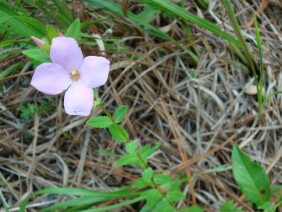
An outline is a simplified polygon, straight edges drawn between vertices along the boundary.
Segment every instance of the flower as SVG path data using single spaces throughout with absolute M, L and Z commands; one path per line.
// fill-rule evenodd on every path
M 93 104 L 94 99 L 93 88 L 99 87 L 106 83 L 109 73 L 110 63 L 105 57 L 90 56 L 83 58 L 82 52 L 75 39 L 68 37 L 57 37 L 52 40 L 50 51 L 50 57 L 52 62 L 43 63 L 36 68 L 30 84 L 43 93 L 51 95 L 56 95 L 61 93 L 66 90 L 67 90 L 64 97 L 64 107 L 66 112 L 70 115 L 76 115 L 87 116 L 90 114 Z

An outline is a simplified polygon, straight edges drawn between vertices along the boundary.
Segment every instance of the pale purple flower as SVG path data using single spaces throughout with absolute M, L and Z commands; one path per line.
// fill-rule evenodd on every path
M 76 115 L 87 116 L 90 114 L 93 104 L 94 98 L 93 89 L 106 83 L 109 72 L 110 62 L 103 57 L 94 56 L 90 56 L 83 58 L 82 52 L 75 39 L 68 37 L 55 37 L 52 41 L 50 52 L 50 57 L 52 62 L 44 63 L 38 66 L 35 71 L 31 81 L 31 85 L 43 93 L 51 95 L 56 95 L 61 93 L 66 90 L 67 90 L 64 97 L 64 107 L 66 112 L 70 115 Z

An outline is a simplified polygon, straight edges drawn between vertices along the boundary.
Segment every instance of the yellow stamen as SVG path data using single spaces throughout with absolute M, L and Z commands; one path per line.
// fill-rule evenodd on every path
M 80 77 L 80 76 L 77 70 L 72 70 L 71 73 L 71 78 L 73 81 L 77 81 Z
M 74 76 L 78 73 L 77 72 L 76 70 L 72 70 L 71 73 L 72 76 Z

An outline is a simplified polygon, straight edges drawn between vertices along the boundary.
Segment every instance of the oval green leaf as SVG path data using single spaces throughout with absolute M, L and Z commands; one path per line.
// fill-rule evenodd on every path
M 232 152 L 232 156 L 233 164 L 232 168 L 234 177 L 238 185 L 241 190 L 246 196 L 246 197 L 258 206 L 259 206 L 268 201 L 270 197 L 270 185 L 268 176 L 262 167 L 258 164 L 254 162 L 236 146 L 234 146 Z
M 113 116 L 116 122 L 117 123 L 121 122 L 125 117 L 128 107 L 125 105 L 121 105 L 123 106 L 119 106 L 115 111 Z
M 127 131 L 128 130 L 125 130 L 122 126 L 114 124 L 113 124 L 108 127 L 108 128 L 110 132 L 114 139 L 120 142 L 125 142 L 129 139 L 129 135 Z
M 100 128 L 106 128 L 113 124 L 112 120 L 109 117 L 105 116 L 98 116 L 93 118 L 92 118 L 86 122 L 88 125 L 93 127 Z
M 76 19 L 69 27 L 67 30 L 66 34 L 65 35 L 65 36 L 75 38 L 77 40 L 81 39 L 80 38 L 80 20 L 78 19 Z

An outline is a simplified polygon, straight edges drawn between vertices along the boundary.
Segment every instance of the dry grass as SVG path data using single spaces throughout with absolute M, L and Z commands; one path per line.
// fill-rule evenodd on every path
M 237 59 L 223 42 L 193 25 L 193 44 L 199 47 L 201 57 L 197 64 L 177 44 L 181 43 L 186 47 L 185 31 L 182 26 L 173 23 L 172 19 L 156 19 L 153 24 L 160 26 L 170 25 L 168 33 L 178 38 L 179 42 L 160 42 L 143 33 L 129 28 L 119 21 L 106 23 L 113 26 L 113 34 L 121 37 L 124 41 L 121 45 L 128 47 L 128 52 L 124 53 L 106 50 L 106 56 L 111 59 L 112 66 L 108 83 L 98 91 L 108 109 L 113 110 L 116 105 L 125 104 L 129 106 L 129 113 L 124 124 L 134 139 L 138 140 L 140 144 L 161 142 L 161 147 L 149 162 L 157 172 L 165 172 L 175 176 L 182 174 L 195 176 L 191 182 L 184 184 L 182 190 L 188 197 L 178 205 L 189 205 L 195 196 L 197 203 L 209 211 L 215 211 L 226 199 L 234 199 L 237 205 L 248 211 L 253 211 L 246 204 L 232 177 L 230 156 L 232 144 L 239 144 L 256 161 L 263 165 L 269 174 L 272 184 L 282 183 L 281 173 L 282 139 L 282 95 L 272 97 L 264 112 L 262 124 L 258 122 L 256 98 L 243 92 L 253 82 L 238 67 L 229 64 L 227 58 Z M 16 209 L 25 197 L 35 190 L 48 187 L 77 187 L 106 190 L 129 184 L 139 175 L 138 169 L 115 167 L 114 162 L 118 157 L 101 154 L 95 150 L 107 150 L 122 156 L 125 145 L 114 142 L 106 131 L 91 129 L 84 125 L 87 118 L 66 115 L 62 107 L 62 95 L 54 97 L 40 94 L 29 85 L 33 68 L 29 62 L 14 76 L 7 77 L 3 80 L 4 90 L 1 95 L 0 167 L 0 197 L 4 196 L 10 206 Z M 263 48 L 263 64 L 266 83 L 266 94 L 282 89 L 282 51 L 281 18 L 282 10 L 278 1 L 258 3 L 254 1 L 234 1 L 237 17 L 253 53 L 259 56 L 254 44 L 255 36 L 252 15 L 256 10 L 261 20 L 260 26 Z M 37 103 L 43 99 L 52 105 L 52 111 L 35 117 L 29 122 L 20 118 L 18 106 L 30 102 Z M 198 14 L 210 19 L 225 27 L 228 32 L 232 29 L 225 13 L 217 1 L 211 1 L 212 7 L 210 11 L 198 10 Z M 47 203 L 60 201 L 66 197 L 54 196 L 38 197 L 32 200 L 29 211 L 37 211 L 36 207 Z M 192 12 L 197 10 L 195 3 L 187 3 L 187 9 Z M 16 58 L 8 58 L 7 65 L 12 65 Z M 99 108 L 94 108 L 92 116 L 100 114 Z M 101 10 L 100 17 L 105 14 Z M 27 61 L 22 56 L 20 60 Z M 133 207 L 128 210 L 136 211 Z

